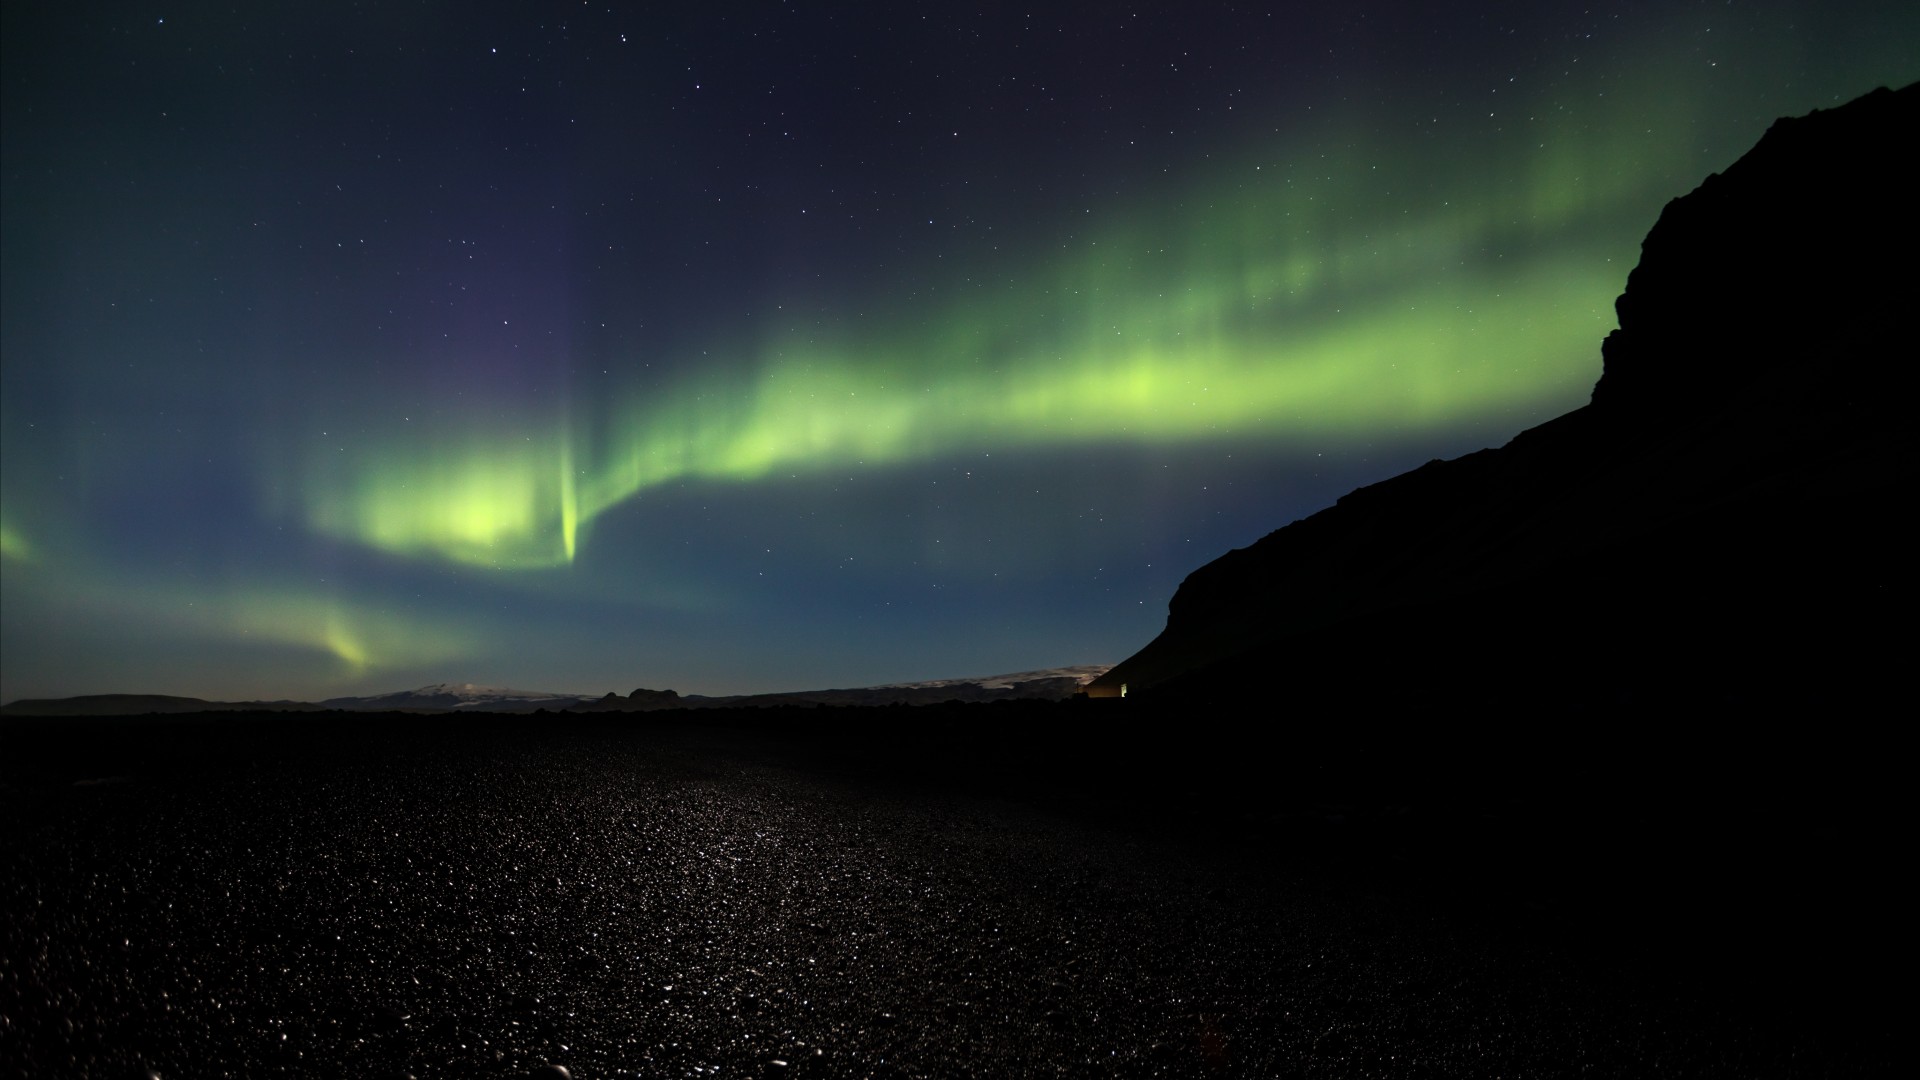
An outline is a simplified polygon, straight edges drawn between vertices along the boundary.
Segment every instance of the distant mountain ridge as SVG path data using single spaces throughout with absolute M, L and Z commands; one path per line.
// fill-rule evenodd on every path
M 614 694 L 578 707 L 574 711 L 646 711 L 677 708 L 721 708 L 801 706 L 857 707 L 862 706 L 939 704 L 950 701 L 985 702 L 1004 700 L 1062 700 L 1072 697 L 1109 669 L 1110 665 L 1085 665 L 997 675 L 849 688 L 719 697 L 681 696 L 670 690 L 637 689 L 625 699 Z
M 0 708 L 0 714 L 11 716 L 121 716 L 229 711 L 321 711 L 446 713 L 623 712 L 682 709 L 792 706 L 922 704 L 961 701 L 1065 699 L 1108 670 L 1109 665 L 1085 665 L 996 675 L 857 688 L 730 696 L 680 695 L 670 690 L 636 690 L 624 697 L 611 693 L 601 696 L 483 686 L 470 683 L 439 683 L 379 695 L 335 697 L 318 702 L 276 701 L 223 702 L 182 696 L 113 694 L 57 699 L 23 699 Z
M 593 695 L 518 690 L 504 687 L 489 687 L 468 683 L 437 683 L 413 689 L 378 695 L 326 699 L 319 704 L 326 708 L 356 711 L 407 711 L 424 709 L 454 711 L 533 711 L 541 708 L 558 709 L 593 700 Z
M 325 710 L 325 705 L 289 700 L 227 702 L 172 695 L 100 694 L 56 699 L 22 699 L 0 707 L 0 716 L 131 716 L 209 712 L 263 711 L 313 712 Z
M 1504 708 L 1645 702 L 1820 706 L 1906 696 L 1907 623 L 1915 597 L 1909 504 L 1920 480 L 1911 312 L 1920 288 L 1913 252 L 1920 237 L 1908 150 L 1920 133 L 1920 83 L 1774 124 L 1751 152 L 1663 210 L 1617 303 L 1620 327 L 1603 342 L 1604 372 L 1588 405 L 1520 434 L 1505 446 L 1431 464 L 1371 486 L 1193 571 L 1171 599 L 1165 631 L 1089 687 L 1089 694 L 1212 705 L 1282 705 Z

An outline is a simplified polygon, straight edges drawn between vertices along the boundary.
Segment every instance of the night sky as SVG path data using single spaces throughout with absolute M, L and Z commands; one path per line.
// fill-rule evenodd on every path
M 1155 636 L 1182 576 L 1362 484 L 1487 445 L 1585 402 L 1627 273 L 1662 204 L 1744 153 L 1771 121 L 1920 77 L 1920 4 L 1877 2 L 1148 5 L 514 4 L 19 3 L 4 5 L 0 425 L 0 699 L 106 692 L 317 698 L 455 680 L 589 694 L 644 686 L 710 694 L 847 686 L 1121 660 Z

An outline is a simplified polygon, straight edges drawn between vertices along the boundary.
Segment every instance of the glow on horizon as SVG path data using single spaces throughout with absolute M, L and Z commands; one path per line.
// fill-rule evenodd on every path
M 155 642 L 180 643 L 209 640 L 291 650 L 306 654 L 313 669 L 309 678 L 315 686 L 343 685 L 379 672 L 427 666 L 471 654 L 481 642 L 470 626 L 449 618 L 408 614 L 381 603 L 315 587 L 268 579 L 244 579 L 213 585 L 191 581 L 135 582 L 110 574 L 55 564 L 42 577 L 10 586 L 10 603 L 57 606 L 68 619 L 115 626 L 118 633 Z
M 9 524 L 0 523 L 0 559 L 25 563 L 36 562 L 37 553 L 35 547 L 24 534 Z

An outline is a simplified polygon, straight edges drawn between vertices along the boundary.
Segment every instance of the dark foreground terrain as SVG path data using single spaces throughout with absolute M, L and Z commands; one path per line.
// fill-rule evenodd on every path
M 1892 888 L 1907 845 L 1890 749 L 1831 729 L 1772 736 L 1600 719 L 1543 724 L 1278 726 L 1226 738 L 1118 701 L 604 719 L 265 716 L 6 723 L 0 852 L 0 1075 L 41 1077 L 528 1076 L 557 1063 L 577 1077 L 1464 1076 L 1840 1076 L 1890 1072 L 1896 1005 L 1876 989 L 1911 961 Z

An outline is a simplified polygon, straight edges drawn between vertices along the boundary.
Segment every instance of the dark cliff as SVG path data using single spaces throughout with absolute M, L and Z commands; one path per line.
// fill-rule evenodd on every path
M 1620 327 L 1603 343 L 1604 371 L 1589 405 L 1525 432 L 1503 447 L 1429 465 L 1364 489 L 1193 572 L 1173 597 L 1164 633 L 1089 689 L 1181 701 L 1526 706 L 1545 703 L 1858 701 L 1902 690 L 1914 554 L 1904 506 L 1915 490 L 1914 351 L 1906 323 L 1919 291 L 1913 175 L 1904 158 L 1920 126 L 1920 84 L 1774 124 L 1754 150 L 1664 209 L 1617 304 Z

